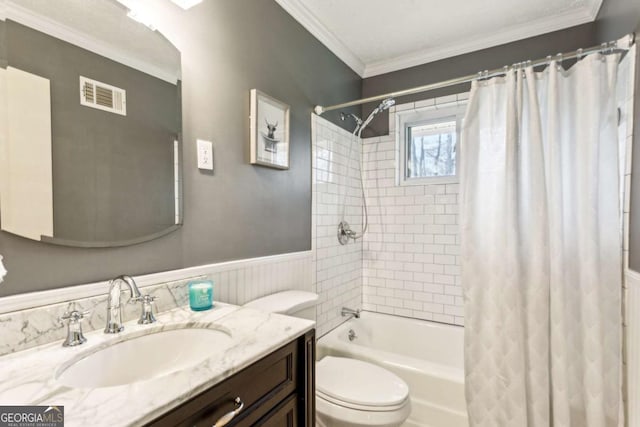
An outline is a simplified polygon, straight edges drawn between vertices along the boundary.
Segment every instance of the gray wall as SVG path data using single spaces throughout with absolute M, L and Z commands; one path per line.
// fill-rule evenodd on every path
M 152 13 L 158 16 L 158 29 L 182 51 L 183 83 L 184 226 L 180 230 L 160 239 L 127 248 L 101 249 L 83 249 L 59 247 L 38 243 L 0 232 L 0 252 L 10 273 L 0 287 L 0 296 L 59 287 L 111 278 L 119 274 L 143 274 L 214 262 L 305 250 L 311 248 L 311 143 L 310 114 L 315 104 L 329 105 L 361 97 L 361 79 L 273 1 L 238 0 L 228 1 L 216 0 L 206 1 L 185 13 L 167 1 L 153 1 Z M 283 171 L 248 165 L 249 90 L 256 88 L 291 105 L 291 169 Z M 215 173 L 211 175 L 196 170 L 195 138 L 210 139 L 214 142 Z M 326 116 L 336 121 L 337 113 Z
M 184 13 L 160 0 L 154 2 L 154 12 L 162 22 L 157 26 L 182 51 L 183 69 L 184 170 L 185 224 L 181 230 L 158 240 L 127 248 L 90 250 L 56 247 L 0 233 L 0 254 L 4 255 L 9 274 L 0 288 L 0 296 L 106 279 L 122 273 L 141 274 L 219 261 L 310 249 L 311 196 L 310 113 L 315 104 L 329 105 L 371 95 L 441 80 L 540 56 L 595 44 L 608 28 L 616 28 L 621 17 L 633 22 L 624 12 L 605 27 L 590 24 L 385 75 L 362 80 L 305 30 L 273 1 L 237 0 L 209 0 Z M 248 165 L 248 141 L 249 91 L 257 88 L 291 105 L 291 170 L 279 171 Z M 195 138 L 211 139 L 214 143 L 216 172 L 212 175 L 196 170 Z M 613 1 L 633 6 L 637 0 L 605 0 L 604 12 Z M 375 132 L 386 133 L 386 118 L 377 120 Z M 427 94 L 431 97 L 461 91 L 462 87 Z M 337 123 L 338 111 L 324 116 Z
M 633 146 L 633 168 L 631 188 L 630 240 L 629 245 L 629 267 L 636 271 L 640 271 L 640 163 L 640 59 L 636 64 L 636 83 L 634 117 L 635 128 Z M 640 0 L 605 0 L 598 16 L 597 25 L 597 34 L 600 42 L 613 40 L 635 31 L 637 36 L 636 43 L 640 43 Z
M 495 47 L 474 52 L 414 67 L 364 79 L 362 87 L 363 96 L 367 97 L 442 81 L 500 67 L 529 59 L 533 60 L 552 54 L 569 51 L 583 47 L 588 47 L 596 44 L 595 24 L 586 24 L 579 26 Z M 471 85 L 467 84 L 440 89 L 430 92 L 400 98 L 396 100 L 398 104 L 468 91 Z M 363 133 L 363 137 L 388 134 L 388 112 L 379 115 Z M 367 116 L 376 104 L 363 105 L 363 116 Z
M 54 238 L 84 242 L 125 241 L 157 233 L 175 224 L 174 193 L 174 142 L 180 132 L 180 98 L 177 86 L 12 21 L 6 21 L 8 65 L 49 79 L 51 87 L 52 127 Z M 80 75 L 127 90 L 127 115 L 123 116 L 80 105 L 78 95 Z

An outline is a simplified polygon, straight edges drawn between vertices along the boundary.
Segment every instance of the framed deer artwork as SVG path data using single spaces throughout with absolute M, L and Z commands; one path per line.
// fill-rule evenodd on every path
M 290 148 L 289 133 L 290 120 L 289 119 L 290 107 L 283 103 L 255 89 L 251 89 L 251 158 L 250 163 L 280 169 L 288 169 L 290 158 L 289 152 Z

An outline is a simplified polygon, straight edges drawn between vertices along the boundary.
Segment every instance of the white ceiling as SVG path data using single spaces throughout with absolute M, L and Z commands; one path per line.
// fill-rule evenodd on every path
M 570 27 L 595 20 L 602 0 L 275 0 L 315 36 L 361 76 L 368 77 L 393 71 Z

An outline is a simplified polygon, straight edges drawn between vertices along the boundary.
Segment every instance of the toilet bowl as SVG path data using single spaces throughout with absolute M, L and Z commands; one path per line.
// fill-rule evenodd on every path
M 410 411 L 409 389 L 404 381 L 392 373 L 378 366 L 355 359 L 327 356 L 316 363 L 316 419 L 319 427 L 363 427 L 367 426 L 386 427 L 398 427 L 408 418 Z
M 319 427 L 399 427 L 408 417 L 411 410 L 408 385 L 394 374 L 379 366 L 359 360 L 339 357 L 327 356 L 316 363 L 316 421 Z M 254 300 L 246 304 L 245 307 L 299 317 L 310 318 L 310 314 L 315 314 L 314 310 L 318 295 L 310 292 L 300 291 L 285 291 Z

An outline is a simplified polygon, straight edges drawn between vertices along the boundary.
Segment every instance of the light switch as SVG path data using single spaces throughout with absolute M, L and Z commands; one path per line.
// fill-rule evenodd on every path
M 198 168 L 200 169 L 213 171 L 213 153 L 212 142 L 204 140 L 197 140 L 197 154 Z

